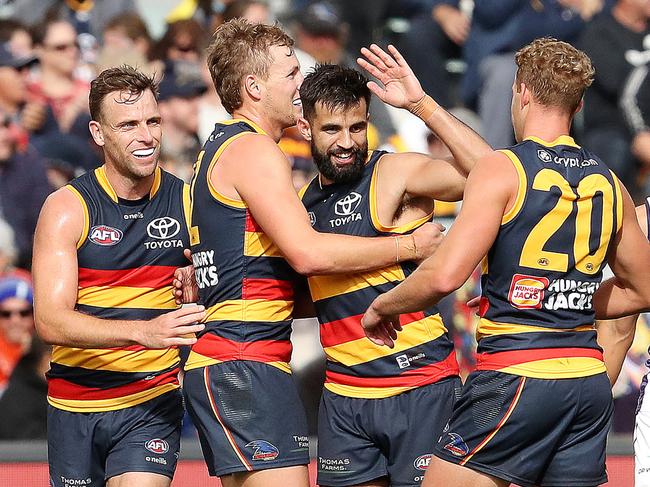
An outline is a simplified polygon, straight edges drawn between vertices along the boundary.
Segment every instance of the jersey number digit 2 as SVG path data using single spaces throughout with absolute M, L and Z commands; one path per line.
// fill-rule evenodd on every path
M 543 250 L 546 243 L 563 225 L 573 211 L 574 204 L 578 206 L 575 221 L 575 236 L 573 247 L 576 269 L 585 274 L 592 275 L 598 272 L 605 258 L 613 227 L 614 211 L 614 189 L 609 181 L 602 174 L 591 174 L 582 179 L 575 192 L 565 178 L 557 172 L 550 169 L 543 169 L 535 177 L 532 188 L 541 191 L 550 191 L 552 187 L 560 188 L 561 194 L 554 208 L 542 217 L 531 231 L 523 246 L 519 265 L 526 267 L 561 272 L 567 272 L 569 257 L 567 253 L 554 252 Z M 591 255 L 589 245 L 592 229 L 593 197 L 599 192 L 602 197 L 602 213 L 600 239 L 596 251 Z
M 193 213 L 193 201 L 194 189 L 197 177 L 198 177 L 203 157 L 205 153 L 205 149 L 199 152 L 199 153 L 193 169 L 194 174 L 191 182 L 190 191 L 190 245 L 197 245 L 200 243 L 200 239 L 199 230 L 198 226 L 191 226 L 192 217 Z

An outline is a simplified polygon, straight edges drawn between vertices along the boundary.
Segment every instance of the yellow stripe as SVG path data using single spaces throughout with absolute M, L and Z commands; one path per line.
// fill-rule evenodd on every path
M 81 367 L 86 369 L 122 372 L 157 372 L 168 368 L 179 362 L 179 353 L 177 349 L 146 350 L 137 351 L 100 349 L 85 349 L 54 346 L 51 362 L 72 367 Z
M 511 221 L 519 212 L 524 204 L 527 187 L 527 179 L 525 171 L 521 162 L 517 156 L 511 150 L 499 150 L 510 159 L 518 174 L 518 186 L 517 195 L 513 207 L 503 215 L 501 224 L 503 225 Z
M 553 147 L 559 145 L 564 145 L 579 148 L 580 146 L 576 144 L 573 138 L 567 135 L 561 135 L 554 140 L 550 142 L 544 141 L 543 139 L 533 136 L 526 137 L 524 140 L 530 140 L 547 147 Z
M 266 234 L 262 232 L 245 232 L 244 251 L 244 256 L 260 257 L 258 256 L 275 257 L 283 257 L 283 256 L 280 250 Z
M 220 124 L 225 125 L 232 125 L 241 122 L 243 122 L 251 126 L 257 133 L 265 135 L 268 135 L 261 127 L 254 122 L 248 119 L 242 118 L 238 118 L 236 119 L 232 119 L 226 120 L 219 122 Z
M 476 333 L 477 341 L 485 337 L 501 335 L 535 332 L 580 332 L 595 331 L 594 325 L 583 325 L 575 328 L 567 329 L 541 327 L 537 326 L 495 322 L 484 318 L 480 318 L 477 327 Z
M 170 285 L 159 289 L 153 288 L 139 288 L 123 286 L 93 286 L 79 289 L 78 293 L 77 304 L 107 308 L 129 308 L 152 309 L 177 309 L 173 294 L 173 287 Z
M 607 371 L 604 362 L 596 358 L 590 357 L 565 357 L 561 358 L 544 359 L 506 367 L 498 370 L 500 372 L 527 377 L 543 379 L 561 379 L 585 377 L 599 374 Z
M 365 337 L 329 347 L 324 348 L 325 355 L 330 359 L 348 366 L 354 366 L 403 351 L 430 341 L 439 337 L 446 331 L 440 315 L 434 315 L 411 323 L 405 326 L 403 331 L 399 333 L 394 348 L 377 346 Z
M 517 391 L 517 393 L 507 412 L 505 417 L 499 422 L 498 427 L 475 448 L 474 451 L 461 462 L 460 465 L 464 465 L 489 442 L 506 423 L 509 418 L 516 407 L 521 396 L 525 383 L 525 377 L 521 383 Z
M 482 259 L 480 264 L 481 268 L 481 274 L 483 275 L 488 274 L 489 270 L 489 260 L 487 255 L 485 255 Z
M 95 175 L 100 185 L 100 186 L 111 199 L 113 201 L 116 203 L 118 202 L 118 198 L 116 193 L 107 178 L 105 171 L 105 166 L 101 165 L 99 168 L 95 169 Z
M 246 204 L 242 201 L 231 198 L 222 194 L 212 185 L 211 178 L 211 173 L 218 159 L 225 149 L 233 142 L 239 138 L 250 133 L 251 132 L 241 132 L 231 137 L 225 141 L 223 143 L 214 154 L 206 173 L 208 189 L 214 198 L 225 205 L 240 209 L 247 208 Z
M 191 350 L 184 367 L 184 371 L 213 365 L 224 362 L 223 361 L 202 355 Z M 278 362 L 260 362 L 277 368 L 286 373 L 291 374 L 291 368 L 289 363 L 276 361 Z
M 621 189 L 620 182 L 615 174 L 610 170 L 610 173 L 613 179 L 615 187 L 616 197 L 616 232 L 617 234 L 622 225 L 623 211 L 623 198 Z
M 327 390 L 342 396 L 358 398 L 375 399 L 391 397 L 416 388 L 417 387 L 364 387 L 344 385 L 329 383 L 325 383 L 324 386 Z
M 377 205 L 377 190 L 376 192 L 378 168 L 383 156 L 381 156 L 375 165 L 371 179 L 369 194 L 370 204 L 370 212 L 372 224 L 378 231 L 390 233 L 405 233 L 415 229 L 427 222 L 433 217 L 434 212 L 433 210 L 425 216 L 399 226 L 384 226 L 379 220 Z
M 77 242 L 76 248 L 78 249 L 82 246 L 86 239 L 89 231 L 89 213 L 87 205 L 84 199 L 77 189 L 70 185 L 64 186 L 73 193 L 79 200 L 81 204 L 83 210 L 84 218 L 84 225 L 80 236 Z
M 162 171 L 160 167 L 156 167 L 155 171 L 154 172 L 154 178 L 151 189 L 150 190 L 150 197 L 152 200 L 157 193 L 161 185 L 162 179 Z
M 205 322 L 216 321 L 251 321 L 274 322 L 285 321 L 291 319 L 293 308 L 293 301 L 255 299 L 253 300 L 227 300 L 210 307 L 206 311 L 206 315 Z
M 398 265 L 394 265 L 380 270 L 365 273 L 350 275 L 339 275 L 317 276 L 309 277 L 308 282 L 311 296 L 313 301 L 317 301 L 371 287 L 393 282 L 402 281 L 406 278 L 402 267 Z
M 309 186 L 315 179 L 319 177 L 318 175 L 317 175 L 308 182 L 298 191 L 298 195 L 301 201 Z
M 80 412 L 84 413 L 110 411 L 122 409 L 140 404 L 153 399 L 165 393 L 179 388 L 178 384 L 164 384 L 160 386 L 123 397 L 98 400 L 78 400 L 54 398 L 47 396 L 48 403 L 55 408 L 73 412 Z
M 183 206 L 183 211 L 185 219 L 186 228 L 188 229 L 188 233 L 191 226 L 191 203 L 190 184 L 183 184 L 183 192 L 182 196 Z

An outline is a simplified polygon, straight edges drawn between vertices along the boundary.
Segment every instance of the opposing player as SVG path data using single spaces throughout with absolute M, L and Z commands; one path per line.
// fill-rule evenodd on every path
M 326 381 L 319 412 L 318 435 L 318 484 L 324 486 L 416 486 L 420 483 L 432 452 L 433 437 L 442 431 L 461 386 L 453 345 L 436 307 L 401 316 L 404 330 L 393 349 L 383 348 L 366 340 L 360 322 L 362 314 L 375 297 L 395 286 L 414 270 L 415 265 L 406 262 L 365 273 L 309 277 L 309 287 L 320 324 L 321 342 L 327 357 Z M 313 229 L 323 232 L 369 237 L 409 233 L 433 217 L 434 199 L 454 201 L 461 199 L 467 175 L 477 160 L 492 150 L 476 133 L 429 100 L 432 115 L 424 120 L 450 148 L 455 158 L 451 163 L 415 153 L 393 154 L 375 150 L 368 158 L 367 128 L 370 93 L 365 76 L 355 70 L 334 65 L 320 65 L 306 77 L 300 89 L 304 118 L 299 119 L 298 127 L 306 139 L 311 141 L 311 152 L 320 174 L 301 191 L 301 198 L 311 217 Z M 381 100 L 399 108 L 415 110 L 424 103 L 425 95 L 410 68 L 396 50 L 390 47 L 392 57 L 374 45 L 366 53 L 371 61 L 379 56 L 395 64 L 394 74 L 379 73 L 378 79 L 385 83 L 384 89 L 372 85 Z M 348 219 L 340 217 L 349 201 Z
M 252 24 L 237 18 L 218 27 L 208 53 L 208 67 L 224 107 L 235 117 L 233 121 L 218 123 L 198 158 L 192 183 L 192 249 L 200 300 L 206 307 L 206 329 L 192 349 L 187 362 L 184 386 L 188 408 L 198 429 L 204 455 L 210 474 L 220 476 L 225 486 L 307 486 L 308 442 L 305 415 L 289 371 L 291 344 L 290 339 L 293 304 L 293 269 L 305 274 L 355 272 L 381 267 L 430 254 L 439 232 L 430 226 L 410 235 L 370 239 L 320 234 L 311 229 L 309 218 L 292 185 L 290 164 L 276 144 L 284 128 L 294 125 L 300 112 L 298 87 L 302 81 L 291 38 L 276 26 Z M 342 218 L 354 218 L 354 200 L 341 204 Z
M 449 422 L 440 437 L 423 486 L 473 486 L 539 485 L 592 486 L 606 482 L 605 447 L 612 410 L 612 396 L 594 326 L 594 307 L 605 318 L 607 313 L 630 312 L 648 306 L 650 289 L 646 272 L 650 265 L 650 249 L 636 221 L 631 199 L 615 176 L 597 156 L 578 146 L 568 135 L 571 122 L 595 73 L 587 56 L 566 43 L 547 38 L 536 40 L 516 53 L 517 74 L 513 86 L 512 115 L 516 138 L 520 143 L 508 149 L 494 152 L 477 163 L 468 179 L 460 215 L 434 255 L 400 285 L 375 300 L 361 321 L 371 340 L 392 346 L 399 327 L 398 314 L 424 309 L 461 285 L 483 258 L 482 294 L 477 335 L 479 340 L 477 371 L 469 376 Z M 594 295 L 607 260 L 617 277 L 615 293 L 610 285 L 596 306 Z M 609 296 L 625 293 L 630 300 L 625 307 L 609 307 Z
M 201 306 L 176 310 L 171 284 L 175 269 L 187 263 L 182 251 L 190 244 L 186 216 L 189 187 L 157 166 L 161 139 L 160 116 L 157 106 L 157 85 L 153 79 L 127 66 L 105 70 L 92 82 L 89 100 L 92 119 L 89 126 L 93 139 L 104 151 L 104 165 L 79 178 L 50 196 L 42 209 L 36 232 L 33 268 L 35 288 L 35 315 L 37 330 L 44 340 L 55 345 L 48 377 L 48 454 L 52 487 L 75 485 L 169 487 L 177 461 L 183 410 L 178 379 L 179 359 L 178 346 L 196 343 L 194 335 L 205 327 L 195 323 L 205 316 Z

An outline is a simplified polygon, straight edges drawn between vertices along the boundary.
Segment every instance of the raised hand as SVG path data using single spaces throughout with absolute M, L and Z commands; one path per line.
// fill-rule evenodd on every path
M 410 109 L 425 96 L 419 81 L 408 64 L 396 48 L 392 44 L 388 46 L 388 53 L 374 43 L 369 49 L 364 47 L 360 51 L 365 58 L 358 58 L 357 63 L 370 74 L 382 82 L 383 88 L 373 81 L 368 83 L 369 89 L 384 102 L 398 108 Z
M 387 346 L 394 349 L 394 342 L 397 338 L 397 332 L 402 330 L 399 320 L 399 315 L 389 316 L 383 316 L 377 313 L 371 305 L 362 318 L 361 324 L 367 337 L 375 344 L 381 346 Z
M 188 306 L 164 314 L 148 321 L 140 322 L 141 325 L 136 342 L 148 348 L 159 349 L 173 346 L 190 345 L 196 343 L 197 339 L 195 334 L 203 330 L 206 325 L 198 323 L 205 318 L 205 308 L 202 306 Z

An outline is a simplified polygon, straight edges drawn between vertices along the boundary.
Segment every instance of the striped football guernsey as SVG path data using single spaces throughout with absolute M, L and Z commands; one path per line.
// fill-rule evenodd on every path
M 621 189 L 618 180 L 598 157 L 577 145 L 569 136 L 562 136 L 550 143 L 531 137 L 503 152 L 510 160 L 518 174 L 519 187 L 514 207 L 504 215 L 499 233 L 483 264 L 481 316 L 477 330 L 478 348 L 477 366 L 481 370 L 497 370 L 527 377 L 557 379 L 589 376 L 605 371 L 601 350 L 596 341 L 592 300 L 601 280 L 607 252 L 621 225 L 622 213 Z
M 308 279 L 310 291 L 319 321 L 321 342 L 327 358 L 327 366 L 325 388 L 344 397 L 377 398 L 388 397 L 459 374 L 453 345 L 437 309 L 431 308 L 421 312 L 402 315 L 400 320 L 403 328 L 393 349 L 375 345 L 366 338 L 360 323 L 362 315 L 377 296 L 393 288 L 406 278 L 416 268 L 411 263 L 402 263 L 374 271 L 347 275 L 315 276 Z M 377 215 L 376 172 L 377 164 L 384 152 L 375 150 L 368 161 L 361 178 L 353 182 L 321 186 L 318 177 L 311 181 L 300 193 L 303 202 L 309 213 L 313 227 L 320 232 L 337 233 L 355 236 L 372 237 L 408 233 L 430 220 L 433 214 L 399 227 L 386 227 L 380 223 Z
M 200 301 L 206 308 L 206 327 L 193 347 L 186 365 L 186 370 L 234 360 L 247 360 L 268 363 L 288 373 L 292 349 L 290 340 L 293 306 L 293 285 L 295 273 L 282 256 L 279 250 L 258 225 L 244 202 L 232 199 L 219 193 L 208 180 L 214 164 L 219 164 L 219 157 L 231 143 L 241 137 L 254 137 L 265 133 L 250 121 L 232 120 L 218 124 L 199 155 L 191 184 L 192 213 L 191 217 L 192 250 Z
M 150 194 L 140 200 L 130 201 L 119 198 L 111 186 L 103 166 L 71 182 L 66 188 L 77 196 L 83 207 L 85 219 L 83 233 L 77 245 L 78 271 L 78 293 L 76 310 L 100 318 L 126 320 L 149 320 L 176 308 L 172 287 L 173 273 L 177 267 L 188 265 L 182 251 L 190 245 L 186 211 L 189 207 L 189 187 L 180 180 L 158 168 Z M 89 349 L 55 346 L 48 376 L 48 401 L 53 407 L 76 412 L 94 412 L 121 409 L 147 401 L 178 387 L 179 354 L 176 348 L 154 350 L 135 345 L 124 347 Z

